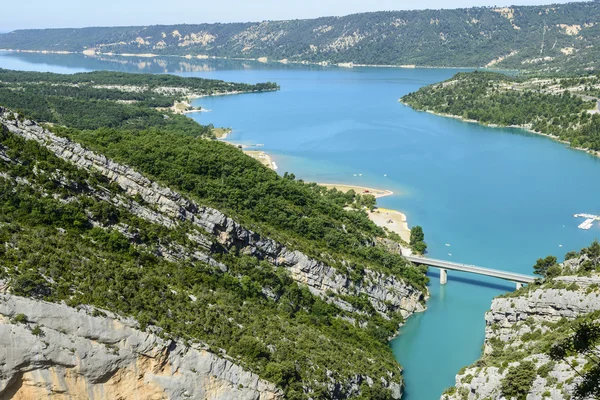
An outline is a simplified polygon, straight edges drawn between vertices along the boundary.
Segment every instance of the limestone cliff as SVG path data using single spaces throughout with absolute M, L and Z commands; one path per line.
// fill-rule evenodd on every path
M 581 378 L 566 362 L 553 362 L 547 354 L 548 346 L 554 343 L 560 338 L 572 333 L 572 323 L 586 316 L 599 319 L 596 312 L 600 309 L 600 275 L 594 273 L 590 276 L 559 276 L 541 285 L 523 289 L 507 296 L 494 299 L 490 311 L 486 313 L 486 331 L 483 357 L 471 366 L 462 370 L 456 377 L 456 386 L 447 390 L 441 399 L 504 399 L 502 388 L 511 369 L 526 364 L 535 369 L 535 377 L 526 399 L 570 399 L 575 387 Z M 568 356 L 567 361 L 581 372 L 587 363 L 585 356 Z M 582 260 L 576 260 L 576 265 Z
M 108 312 L 83 308 L 77 310 L 66 306 L 4 294 L 0 294 L 0 399 L 38 399 L 42 398 L 65 399 L 227 399 L 267 400 L 283 398 L 282 393 L 274 385 L 263 380 L 227 359 L 216 355 L 199 345 L 187 346 L 182 342 L 164 339 L 158 334 L 139 331 L 134 321 L 122 319 Z
M 0 124 L 6 126 L 9 131 L 29 140 L 34 140 L 43 145 L 62 159 L 66 160 L 85 170 L 99 172 L 117 184 L 130 196 L 140 196 L 149 207 L 133 202 L 126 202 L 121 199 L 112 199 L 136 215 L 149 221 L 171 227 L 183 221 L 190 222 L 204 233 L 201 237 L 196 238 L 201 250 L 206 252 L 217 251 L 220 246 L 227 251 L 233 249 L 287 268 L 295 280 L 308 286 L 313 293 L 325 297 L 327 290 L 339 295 L 366 294 L 376 310 L 382 314 L 399 311 L 405 318 L 416 312 L 422 312 L 427 294 L 408 285 L 399 278 L 366 269 L 361 283 L 356 283 L 347 275 L 342 273 L 320 261 L 315 260 L 296 250 L 292 250 L 272 239 L 263 237 L 238 223 L 221 212 L 212 208 L 201 206 L 170 189 L 150 180 L 131 168 L 113 161 L 102 155 L 97 154 L 68 139 L 58 136 L 29 120 L 21 121 L 11 118 L 12 112 L 0 107 Z M 333 301 L 343 309 L 352 309 L 351 305 L 336 297 Z M 206 261 L 211 259 L 205 254 Z
M 358 278 L 346 261 L 322 256 L 316 259 L 253 231 L 216 209 L 203 206 L 125 166 L 87 149 L 5 109 L 0 108 L 0 134 L 4 138 L 0 146 L 0 182 L 8 193 L 27 193 L 27 198 L 49 199 L 43 203 L 78 205 L 77 211 L 85 220 L 87 235 L 75 234 L 69 248 L 54 258 L 72 257 L 85 264 L 97 266 L 113 254 L 110 249 L 99 259 L 82 255 L 97 243 L 96 233 L 105 244 L 104 234 L 118 234 L 130 250 L 179 266 L 198 268 L 203 277 L 244 282 L 247 273 L 239 267 L 237 254 L 247 256 L 243 260 L 278 274 L 273 284 L 265 279 L 248 289 L 264 294 L 264 309 L 275 311 L 291 302 L 285 293 L 288 285 L 297 290 L 296 282 L 309 289 L 296 292 L 312 300 L 318 298 L 337 306 L 324 308 L 333 322 L 337 320 L 361 335 L 377 326 L 385 326 L 387 336 L 401 321 L 400 315 L 405 317 L 424 309 L 425 294 L 392 272 L 362 270 Z M 21 356 L 44 361 L 38 368 L 21 367 L 30 361 L 7 364 L 5 376 L 11 375 L 10 388 L 25 388 L 21 395 L 37 397 L 55 388 L 54 396 L 86 396 L 88 391 L 98 397 L 102 393 L 136 395 L 126 388 L 143 389 L 133 382 L 149 383 L 148 378 L 130 378 L 143 368 L 154 371 L 159 367 L 144 358 L 130 356 L 126 361 L 111 361 L 111 377 L 100 381 L 74 372 L 88 367 L 89 356 L 81 357 L 81 363 L 67 365 L 62 361 L 69 353 L 44 352 L 44 346 L 63 345 L 65 339 L 46 329 L 52 325 L 34 319 L 27 307 L 9 312 L 11 338 L 28 333 L 27 348 L 40 349 L 30 355 L 26 350 Z M 377 353 L 350 346 L 344 346 L 349 353 L 364 354 L 360 361 L 335 356 L 343 351 L 336 349 L 324 359 L 318 351 L 306 350 L 317 362 L 310 361 L 311 379 L 304 379 L 293 389 L 309 396 L 323 390 L 333 398 L 348 398 L 364 395 L 365 391 L 382 392 L 396 400 L 403 394 L 401 369 L 394 360 L 383 339 L 378 340 L 382 350 Z M 282 362 L 299 359 L 297 355 L 279 355 L 296 332 L 289 327 L 284 336 L 268 333 L 258 339 L 252 328 L 257 319 L 238 312 L 245 304 L 225 310 L 224 292 L 211 295 L 201 286 L 173 281 L 172 288 L 168 272 L 158 279 L 161 294 L 167 298 L 182 295 L 161 313 L 169 318 L 183 307 L 210 315 L 213 305 L 218 304 L 220 312 L 214 311 L 217 326 L 227 332 L 235 330 L 237 336 L 252 338 L 266 349 L 263 358 L 272 358 L 269 368 L 288 368 Z M 115 302 L 104 303 L 102 296 L 94 298 L 80 298 L 70 303 L 71 295 L 52 297 L 48 288 L 70 272 L 60 261 L 60 272 L 51 277 L 36 263 L 19 268 L 22 247 L 13 240 L 13 221 L 5 219 L 4 245 L 14 257 L 0 267 L 0 291 L 54 301 L 64 300 L 69 304 L 93 304 L 145 320 L 146 315 L 114 307 Z M 229 342 L 217 340 L 208 318 L 189 318 L 209 335 L 196 330 L 192 340 L 204 339 L 218 355 L 253 372 L 265 373 L 265 369 L 248 362 L 249 357 Z M 41 286 L 19 292 L 17 279 L 27 268 Z M 99 287 L 92 278 L 84 283 L 75 278 L 67 282 L 73 293 L 81 293 Z M 336 333 L 335 340 L 309 331 L 307 344 L 314 341 L 325 348 L 339 347 Z M 199 380 L 191 398 L 212 398 L 201 394 L 218 384 L 208 380 Z M 63 235 L 72 233 L 61 219 L 49 231 L 62 246 Z M 178 398 L 162 386 L 151 393 L 143 393 L 144 398 Z M 185 338 L 188 312 L 182 312 L 186 321 L 177 316 L 178 335 Z M 162 325 L 156 318 L 145 325 L 160 326 L 172 333 L 168 324 Z M 150 296 L 140 302 L 142 308 L 159 297 Z M 106 208 L 113 217 L 97 214 L 99 208 Z M 272 315 L 271 326 L 281 326 L 277 315 Z M 115 272 L 120 271 L 121 262 L 110 263 Z M 30 232 L 19 234 L 19 240 L 27 241 Z M 247 309 L 254 315 L 259 307 L 253 305 Z M 164 385 L 178 385 L 170 377 Z M 281 384 L 276 375 L 264 375 Z M 20 349 L 9 357 L 18 357 L 24 350 Z M 160 371 L 154 374 L 162 377 L 171 372 Z M 294 367 L 304 374 L 304 365 Z M 105 279 L 104 271 L 100 269 L 100 280 Z M 155 271 L 143 272 L 155 278 Z M 5 199 L 22 198 L 12 194 Z M 342 266 L 336 269 L 327 262 Z M 112 281 L 101 287 L 112 287 Z M 129 285 L 139 282 L 132 278 Z M 111 319 L 122 321 L 112 314 Z M 74 289 L 81 282 L 82 289 Z M 241 398 L 237 393 L 230 398 Z M 30 254 L 37 252 L 32 246 Z M 280 281 L 286 289 L 281 291 Z

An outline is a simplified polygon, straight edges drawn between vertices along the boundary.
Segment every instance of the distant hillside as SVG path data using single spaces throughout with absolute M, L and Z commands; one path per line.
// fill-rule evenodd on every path
M 9 49 L 83 52 L 146 53 L 161 55 L 181 55 L 258 58 L 265 57 L 275 60 L 367 64 L 383 64 L 457 67 L 462 66 L 476 67 L 490 66 L 552 72 L 597 69 L 600 50 L 596 44 L 600 38 L 600 2 L 596 1 L 544 6 L 521 6 L 509 8 L 482 8 L 363 13 L 341 17 L 327 17 L 307 20 L 269 21 L 253 23 L 212 24 L 72 29 L 22 30 L 0 35 L 0 48 Z
M 476 71 L 468 73 L 459 73 L 449 80 L 424 87 L 403 97 L 401 101 L 417 110 L 428 111 L 444 115 L 450 115 L 487 124 L 506 126 L 517 126 L 567 142 L 574 148 L 588 150 L 597 155 L 600 150 L 600 111 L 597 106 L 600 102 L 600 75 L 589 75 L 578 77 L 546 78 L 512 77 L 497 73 Z

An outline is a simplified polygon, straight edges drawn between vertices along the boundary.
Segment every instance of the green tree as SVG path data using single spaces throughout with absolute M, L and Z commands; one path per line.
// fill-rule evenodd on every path
M 549 268 L 557 264 L 557 258 L 553 256 L 547 256 L 546 258 L 542 258 L 538 259 L 536 263 L 533 267 L 534 271 L 534 274 L 546 277 L 548 272 Z
M 411 229 L 410 244 L 413 245 L 419 242 L 423 242 L 425 238 L 424 232 L 421 226 L 416 226 Z
M 410 244 L 412 249 L 416 252 L 422 254 L 426 251 L 427 245 L 425 241 L 425 237 L 424 232 L 421 226 L 416 226 L 411 229 Z
M 537 375 L 535 364 L 530 361 L 523 361 L 518 366 L 514 366 L 510 368 L 506 376 L 502 381 L 501 386 L 502 395 L 509 399 L 525 400 Z
M 582 268 L 586 271 L 592 271 L 596 269 L 600 266 L 600 242 L 597 240 L 595 240 L 590 247 L 582 250 L 582 253 L 587 256 L 587 260 L 582 264 Z
M 549 352 L 550 357 L 556 361 L 563 361 L 582 379 L 577 385 L 573 396 L 577 399 L 600 398 L 600 350 L 597 345 L 600 341 L 600 324 L 592 322 L 583 322 L 574 329 L 574 334 L 567 338 L 553 345 Z M 575 366 L 568 361 L 567 356 L 578 354 L 585 356 L 589 362 L 589 366 L 582 371 L 578 370 Z

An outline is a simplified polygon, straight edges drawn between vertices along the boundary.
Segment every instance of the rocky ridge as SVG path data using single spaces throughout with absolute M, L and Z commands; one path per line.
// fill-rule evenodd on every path
M 272 384 L 263 380 L 227 359 L 216 355 L 200 345 L 189 346 L 179 341 L 162 339 L 159 332 L 141 332 L 134 321 L 123 319 L 109 312 L 83 307 L 76 309 L 63 305 L 34 300 L 0 293 L 0 399 L 30 399 L 51 397 L 55 399 L 101 399 L 114 398 L 175 399 L 221 399 L 270 400 L 283 398 L 283 393 Z
M 21 121 L 10 111 L 0 107 L 0 124 L 4 125 L 10 132 L 29 140 L 33 140 L 43 145 L 59 157 L 85 170 L 98 172 L 117 184 L 130 196 L 140 196 L 144 203 L 151 204 L 152 208 L 144 207 L 136 203 L 126 203 L 130 212 L 151 222 L 171 227 L 183 221 L 187 221 L 200 228 L 203 234 L 198 240 L 200 250 L 204 249 L 208 252 L 218 251 L 217 245 L 227 250 L 237 249 L 242 253 L 266 260 L 275 265 L 286 267 L 290 272 L 293 279 L 308 286 L 311 292 L 325 298 L 330 298 L 325 294 L 330 291 L 338 295 L 352 295 L 364 293 L 377 311 L 384 315 L 391 312 L 400 312 L 405 318 L 416 312 L 423 312 L 426 294 L 406 284 L 400 278 L 365 269 L 365 275 L 362 283 L 356 284 L 346 275 L 320 261 L 315 260 L 296 250 L 291 250 L 271 239 L 263 237 L 244 227 L 218 210 L 201 206 L 170 189 L 150 180 L 131 168 L 115 162 L 102 155 L 97 154 L 70 140 L 56 135 L 32 121 L 27 120 Z M 352 306 L 337 296 L 330 300 L 345 310 L 352 310 Z
M 469 367 L 463 369 L 456 377 L 455 387 L 448 389 L 441 399 L 503 399 L 502 386 L 511 367 L 517 367 L 524 362 L 532 362 L 537 373 L 526 399 L 570 399 L 575 387 L 581 379 L 573 369 L 564 362 L 553 362 L 541 348 L 545 348 L 548 343 L 553 343 L 563 329 L 570 333 L 569 324 L 600 309 L 600 274 L 588 276 L 562 276 L 554 278 L 550 283 L 528 289 L 524 288 L 513 295 L 494 299 L 490 310 L 486 314 L 486 331 L 484 349 L 482 358 Z M 588 362 L 583 355 L 567 357 L 567 361 L 581 370 Z

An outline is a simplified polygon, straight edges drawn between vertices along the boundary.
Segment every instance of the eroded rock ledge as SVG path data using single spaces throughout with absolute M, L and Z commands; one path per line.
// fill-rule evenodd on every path
M 273 385 L 229 360 L 218 356 L 197 345 L 188 348 L 183 342 L 162 339 L 156 334 L 139 331 L 134 321 L 122 319 L 107 311 L 96 317 L 92 309 L 81 308 L 77 310 L 71 307 L 4 294 L 0 294 L 0 399 L 38 399 L 51 397 L 55 399 L 215 399 L 274 400 L 283 398 L 282 392 Z
M 502 392 L 502 385 L 511 367 L 516 367 L 527 361 L 532 362 L 538 372 L 526 399 L 570 399 L 577 384 L 581 379 L 565 362 L 552 362 L 548 355 L 539 350 L 544 342 L 553 341 L 551 334 L 562 325 L 600 309 L 600 275 L 595 274 L 591 276 L 563 276 L 555 278 L 548 284 L 537 288 L 525 289 L 517 296 L 511 296 L 493 299 L 491 310 L 486 313 L 486 331 L 483 357 L 471 366 L 462 370 L 456 377 L 456 385 L 440 398 L 444 400 L 473 399 L 504 399 Z M 584 356 L 579 355 L 566 358 L 570 364 L 583 368 L 587 362 Z M 517 355 L 516 360 L 511 360 L 510 354 Z
M 356 284 L 346 275 L 319 261 L 312 259 L 299 251 L 288 249 L 283 245 L 269 238 L 265 238 L 246 228 L 216 209 L 201 206 L 170 189 L 150 180 L 131 168 L 115 162 L 102 155 L 97 154 L 70 140 L 58 136 L 29 120 L 20 121 L 11 111 L 0 107 L 0 124 L 4 125 L 9 131 L 26 139 L 35 141 L 43 145 L 59 157 L 85 170 L 99 172 L 117 184 L 131 196 L 139 195 L 145 202 L 154 206 L 153 211 L 134 205 L 128 210 L 140 217 L 167 226 L 172 226 L 182 221 L 188 221 L 200 228 L 227 249 L 237 248 L 243 253 L 267 260 L 275 265 L 286 267 L 296 281 L 307 285 L 313 293 L 325 298 L 328 290 L 340 295 L 366 294 L 376 310 L 383 315 L 392 312 L 400 312 L 405 318 L 416 312 L 423 311 L 427 294 L 418 290 L 395 277 L 366 269 L 362 283 Z M 336 297 L 333 301 L 342 308 L 352 310 L 351 305 Z

